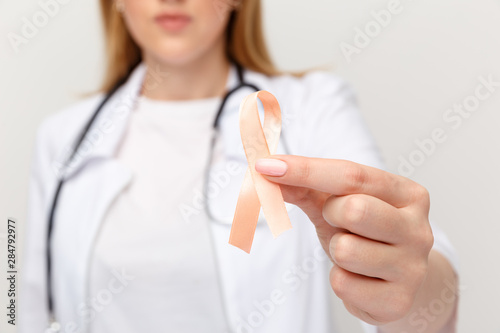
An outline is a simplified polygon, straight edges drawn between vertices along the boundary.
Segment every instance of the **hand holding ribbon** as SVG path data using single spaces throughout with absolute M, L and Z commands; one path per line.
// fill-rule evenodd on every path
M 261 91 L 248 96 L 240 106 L 240 125 L 242 138 L 249 165 L 241 191 L 231 232 L 230 243 L 249 253 L 261 204 L 266 218 L 275 237 L 290 227 L 283 200 L 296 205 L 304 211 L 314 225 L 320 242 L 333 264 L 330 274 L 331 287 L 352 314 L 366 322 L 381 327 L 383 332 L 415 331 L 410 316 L 432 303 L 444 290 L 457 289 L 457 278 L 449 262 L 439 252 L 432 250 L 433 236 L 428 218 L 430 202 L 427 190 L 412 180 L 388 172 L 349 161 L 288 155 L 274 155 L 281 128 L 279 105 L 270 93 Z M 449 302 L 432 324 L 432 331 L 440 331 L 452 315 L 457 297 L 454 302 Z M 258 96 L 265 108 L 264 129 L 260 124 L 256 102 Z M 256 139 L 256 144 L 249 143 L 251 139 Z

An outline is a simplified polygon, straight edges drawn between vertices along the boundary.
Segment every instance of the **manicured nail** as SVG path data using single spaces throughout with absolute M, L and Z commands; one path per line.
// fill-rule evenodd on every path
M 274 176 L 282 176 L 286 173 L 287 169 L 287 165 L 284 161 L 277 159 L 258 159 L 255 164 L 255 170 L 260 173 L 265 175 Z

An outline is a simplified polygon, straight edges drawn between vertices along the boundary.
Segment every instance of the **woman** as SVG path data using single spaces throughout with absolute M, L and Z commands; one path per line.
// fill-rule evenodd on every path
M 352 314 L 362 320 L 368 332 L 450 332 L 454 330 L 457 296 L 456 258 L 445 236 L 434 227 L 434 236 L 428 220 L 429 196 L 424 188 L 410 180 L 382 171 L 383 164 L 354 104 L 353 94 L 343 81 L 331 74 L 315 71 L 296 77 L 279 73 L 271 63 L 262 36 L 259 0 L 194 0 L 188 1 L 128 0 L 101 0 L 108 47 L 108 67 L 102 92 L 46 119 L 39 128 L 31 182 L 25 257 L 22 278 L 20 332 L 42 332 L 53 318 L 52 331 L 73 332 L 333 332 L 333 312 L 329 301 L 333 290 Z M 283 115 L 283 135 L 276 155 L 257 161 L 256 170 L 281 187 L 294 228 L 273 241 L 260 218 L 251 255 L 227 244 L 236 200 L 247 164 L 239 138 L 238 105 L 253 88 L 271 91 L 280 103 Z M 98 106 L 103 106 L 70 162 L 64 163 Z M 51 231 L 50 256 L 46 257 L 48 220 L 55 191 L 59 193 Z M 217 121 L 217 113 L 226 93 L 244 82 L 244 86 L 229 96 Z M 59 178 L 64 178 L 64 186 L 57 188 Z M 208 162 L 210 174 L 204 174 Z

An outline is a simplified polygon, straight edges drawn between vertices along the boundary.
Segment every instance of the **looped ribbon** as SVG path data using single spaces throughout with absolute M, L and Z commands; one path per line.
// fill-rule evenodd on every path
M 255 163 L 257 159 L 268 157 L 276 152 L 281 131 L 281 110 L 276 97 L 267 91 L 258 91 L 245 97 L 241 103 L 239 111 L 240 131 L 243 146 L 248 163 L 248 167 L 240 190 L 230 234 L 229 243 L 250 254 L 261 206 L 268 225 L 274 238 L 278 237 L 283 232 L 292 228 L 279 185 L 268 180 L 255 170 Z M 265 119 L 262 127 L 258 111 L 257 98 L 263 103 Z

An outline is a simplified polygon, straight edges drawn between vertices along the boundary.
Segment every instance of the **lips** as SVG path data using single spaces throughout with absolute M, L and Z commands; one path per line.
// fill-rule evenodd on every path
M 172 32 L 178 32 L 183 30 L 191 21 L 191 17 L 183 14 L 163 14 L 156 17 L 155 20 L 163 29 Z

